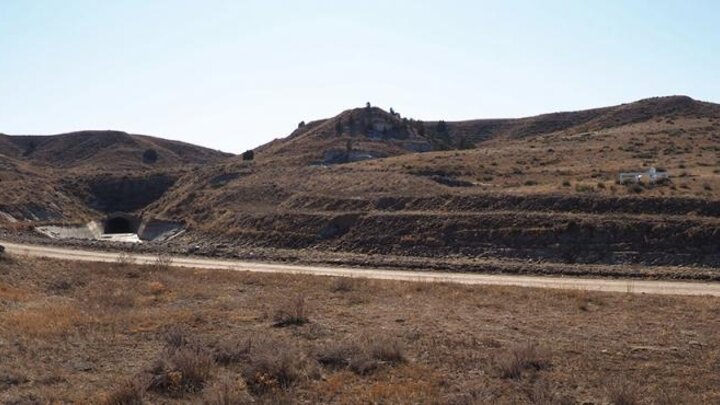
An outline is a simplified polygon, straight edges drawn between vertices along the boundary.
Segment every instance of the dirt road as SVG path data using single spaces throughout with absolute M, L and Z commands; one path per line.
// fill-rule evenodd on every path
M 202 258 L 174 257 L 171 266 L 180 267 L 273 273 L 284 273 L 365 278 L 427 282 L 443 282 L 465 284 L 511 286 L 538 288 L 571 289 L 594 291 L 675 295 L 699 295 L 720 296 L 720 283 L 643 280 L 600 279 L 588 278 L 475 274 L 471 273 L 446 273 L 434 271 L 387 270 L 366 268 L 360 269 L 304 265 L 293 265 L 225 260 Z M 26 255 L 30 257 L 42 257 L 75 261 L 118 262 L 119 254 L 115 253 L 10 243 L 0 241 L 6 248 L 6 252 L 11 255 Z M 158 258 L 153 255 L 134 255 L 133 260 L 139 264 L 154 264 Z

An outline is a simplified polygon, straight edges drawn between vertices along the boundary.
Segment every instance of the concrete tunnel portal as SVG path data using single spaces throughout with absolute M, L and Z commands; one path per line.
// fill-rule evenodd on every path
M 128 234 L 137 233 L 140 225 L 140 220 L 134 216 L 123 213 L 116 213 L 107 216 L 103 223 L 103 234 Z

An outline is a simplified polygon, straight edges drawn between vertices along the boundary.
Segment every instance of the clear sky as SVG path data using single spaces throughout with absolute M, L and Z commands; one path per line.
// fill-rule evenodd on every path
M 300 121 L 327 117 L 368 102 L 419 119 L 460 119 L 521 116 L 610 105 L 658 95 L 684 94 L 702 100 L 720 102 L 720 1 L 615 0 L 593 1 L 479 1 L 367 0 L 363 1 L 123 0 L 0 0 L 0 132 L 11 134 L 43 134 L 85 129 L 115 129 L 181 140 L 236 153 L 290 133 Z

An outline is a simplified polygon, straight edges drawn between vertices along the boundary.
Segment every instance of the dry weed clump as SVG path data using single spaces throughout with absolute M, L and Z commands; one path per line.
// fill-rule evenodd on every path
M 236 364 L 247 360 L 248 359 L 253 346 L 253 341 L 251 337 L 246 339 L 229 339 L 219 342 L 214 349 L 214 359 L 218 364 L 225 365 Z
M 94 297 L 94 301 L 102 308 L 115 310 L 122 309 L 129 309 L 135 307 L 136 303 L 136 297 L 133 292 L 123 289 L 117 289 L 113 291 L 101 291 Z
M 615 405 L 638 405 L 640 402 L 640 397 L 638 388 L 635 384 L 625 381 L 618 381 L 611 383 L 607 390 L 608 399 L 610 404 Z
M 172 397 L 177 398 L 202 391 L 212 375 L 215 364 L 212 354 L 200 341 L 184 329 L 180 327 L 172 327 L 164 332 L 163 336 L 166 346 L 149 371 L 148 390 Z
M 517 346 L 501 355 L 496 360 L 496 364 L 502 378 L 521 379 L 523 375 L 526 371 L 541 371 L 549 368 L 551 364 L 545 351 L 540 349 L 537 344 L 527 344 Z
M 174 259 L 170 254 L 163 252 L 159 252 L 156 256 L 155 260 L 154 265 L 157 270 L 165 270 L 171 267 L 173 263 Z
M 357 282 L 356 279 L 349 277 L 338 277 L 333 279 L 331 289 L 331 291 L 336 292 L 349 292 L 354 290 L 358 287 L 356 286 Z
M 315 355 L 316 360 L 323 366 L 329 369 L 337 370 L 346 368 L 359 375 L 366 375 L 370 374 L 384 364 L 395 365 L 404 362 L 406 358 L 402 347 L 398 341 L 387 338 L 374 338 L 372 339 L 367 339 L 362 346 L 353 342 L 332 343 L 328 346 L 316 350 Z
M 210 387 L 207 394 L 203 402 L 203 405 L 235 405 L 252 403 L 253 401 L 244 389 L 244 385 L 239 381 L 234 380 L 230 378 L 226 378 Z
M 274 327 L 299 326 L 310 322 L 308 315 L 308 311 L 306 301 L 304 295 L 298 295 L 292 299 L 282 303 L 275 311 L 273 318 L 274 323 L 273 324 Z
M 256 395 L 262 395 L 273 392 L 287 390 L 300 380 L 313 378 L 317 377 L 317 370 L 302 351 L 293 345 L 285 343 L 266 341 L 264 345 L 255 347 L 251 352 L 242 374 L 250 392 Z
M 546 381 L 539 381 L 525 391 L 530 403 L 537 405 L 573 405 L 577 402 L 569 397 L 556 392 L 551 385 Z
M 151 377 L 148 386 L 148 390 L 173 397 L 180 397 L 202 391 L 212 374 L 214 366 L 214 361 L 210 353 L 202 347 L 191 345 L 185 345 L 176 349 L 168 348 L 155 363 L 149 372 Z
M 131 253 L 126 251 L 122 251 L 118 256 L 116 260 L 116 262 L 119 266 L 124 267 L 130 266 L 135 264 L 137 260 L 135 256 Z
M 143 397 L 145 393 L 145 387 L 136 378 L 123 383 L 112 391 L 104 398 L 103 403 L 105 405 L 144 405 Z

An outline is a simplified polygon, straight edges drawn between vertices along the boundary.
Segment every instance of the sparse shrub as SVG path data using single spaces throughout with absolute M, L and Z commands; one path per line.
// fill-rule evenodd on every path
M 204 405 L 233 405 L 244 404 L 254 402 L 242 388 L 238 382 L 230 378 L 226 378 L 220 382 L 215 384 L 210 388 L 206 398 L 203 402 Z
M 334 292 L 348 292 L 353 291 L 356 287 L 356 279 L 349 277 L 338 277 L 333 279 L 331 289 Z
M 242 159 L 245 161 L 253 161 L 254 159 L 254 151 L 252 150 L 246 150 L 242 155 Z
M 559 394 L 554 391 L 552 386 L 547 381 L 539 381 L 526 390 L 526 394 L 531 404 L 538 405 L 573 405 L 577 402 L 570 398 Z
M 172 266 L 173 262 L 173 258 L 170 254 L 163 252 L 159 252 L 156 256 L 154 265 L 156 269 L 161 270 L 165 270 Z
M 162 282 L 156 281 L 148 284 L 148 288 L 150 293 L 153 295 L 157 296 L 161 295 L 167 291 L 168 289 Z
M 592 185 L 580 184 L 576 184 L 575 189 L 578 192 L 591 192 L 595 191 L 595 189 Z
M 214 364 L 213 359 L 208 351 L 198 345 L 183 345 L 176 349 L 169 348 L 163 352 L 163 357 L 159 358 L 150 371 L 151 377 L 148 389 L 155 392 L 173 397 L 181 397 L 185 395 L 200 392 L 204 387 L 211 376 Z
M 703 189 L 707 191 L 712 191 L 712 187 L 707 183 L 704 183 L 703 185 Z
M 303 295 L 299 295 L 288 301 L 283 303 L 277 308 L 273 317 L 274 322 L 273 326 L 277 327 L 296 326 L 304 325 L 309 322 L 307 307 L 305 298 Z
M 634 193 L 639 194 L 643 192 L 644 191 L 644 187 L 642 183 L 635 183 L 628 186 L 628 190 Z
M 565 187 L 570 187 L 571 185 L 570 181 L 569 180 L 565 180 L 562 182 L 562 186 Z
M 276 390 L 285 390 L 289 388 L 302 378 L 310 377 L 310 366 L 305 355 L 294 346 L 276 342 L 266 342 L 266 346 L 254 348 L 242 373 L 244 379 L 250 391 L 257 396 Z
M 550 367 L 550 362 L 546 353 L 538 348 L 537 344 L 526 344 L 515 347 L 496 359 L 496 364 L 502 378 L 521 379 L 523 375 L 526 371 L 537 371 L 544 370 Z
M 528 180 L 524 182 L 525 187 L 526 186 L 533 186 L 538 184 L 538 182 L 534 180 Z
M 400 363 L 406 360 L 405 358 L 402 347 L 398 341 L 394 339 L 384 338 L 376 338 L 371 341 L 369 347 L 369 352 L 374 359 L 393 364 Z
M 132 265 L 136 263 L 136 259 L 134 255 L 133 256 L 130 252 L 124 251 L 123 250 L 118 256 L 116 263 L 122 267 Z
M 631 383 L 624 381 L 613 383 L 608 388 L 608 398 L 611 405 L 636 405 L 640 403 L 640 396 L 637 391 L 638 391 L 637 387 Z
M 108 394 L 105 398 L 103 402 L 104 405 L 143 405 L 143 398 L 145 390 L 142 384 L 138 380 L 133 379 L 123 383 Z
M 247 360 L 253 347 L 253 341 L 250 337 L 244 340 L 236 339 L 223 340 L 216 345 L 214 352 L 214 359 L 219 364 L 226 365 L 239 363 Z
M 333 342 L 328 346 L 324 347 L 316 351 L 315 356 L 316 360 L 323 366 L 327 368 L 336 370 L 348 367 L 352 361 L 361 351 L 360 347 L 354 343 Z
M 316 360 L 322 365 L 327 368 L 335 370 L 346 368 L 359 375 L 367 375 L 373 372 L 383 364 L 395 365 L 406 361 L 403 348 L 400 343 L 396 340 L 388 338 L 377 338 L 373 337 L 365 340 L 362 346 L 354 342 L 347 342 L 333 343 L 316 351 L 315 356 Z
M 606 187 L 604 182 L 598 182 L 597 184 L 597 188 L 600 189 L 605 189 Z
M 132 291 L 122 289 L 118 289 L 113 291 L 108 291 L 102 290 L 97 293 L 96 302 L 102 307 L 106 309 L 125 309 L 134 308 L 136 301 L 136 297 Z

